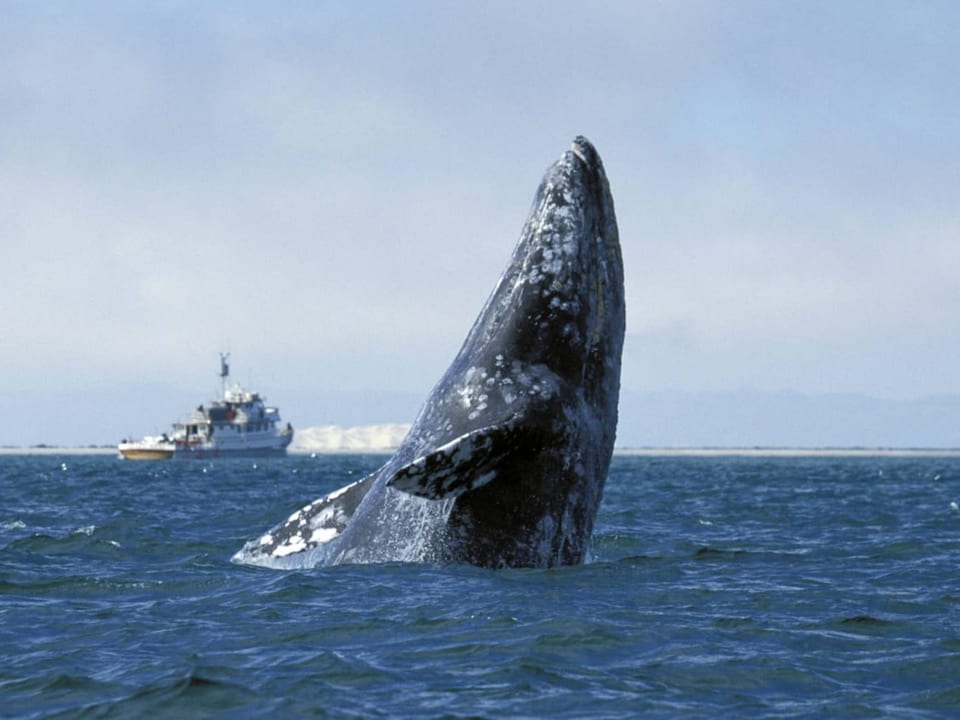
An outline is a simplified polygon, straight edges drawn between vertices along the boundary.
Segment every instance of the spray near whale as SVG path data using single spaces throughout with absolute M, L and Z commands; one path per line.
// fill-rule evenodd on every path
M 615 437 L 625 316 L 622 260 L 612 197 L 600 156 L 586 138 L 580 138 L 546 171 L 510 262 L 448 370 L 433 389 L 397 452 L 376 472 L 303 507 L 260 538 L 248 542 L 232 559 L 237 562 L 289 568 L 346 563 L 401 561 L 473 564 L 488 567 L 549 567 L 583 562 L 610 462 Z

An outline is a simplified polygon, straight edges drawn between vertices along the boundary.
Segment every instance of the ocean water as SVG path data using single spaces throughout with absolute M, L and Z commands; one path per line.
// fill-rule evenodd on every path
M 560 569 L 493 571 L 469 567 L 389 564 L 282 572 L 231 564 L 231 554 L 299 506 L 380 466 L 383 456 L 293 456 L 286 459 L 139 463 L 102 456 L 0 456 L 0 718 L 238 717 L 616 718 L 653 717 L 958 717 L 960 707 L 960 457 L 777 457 L 615 456 L 587 565 Z

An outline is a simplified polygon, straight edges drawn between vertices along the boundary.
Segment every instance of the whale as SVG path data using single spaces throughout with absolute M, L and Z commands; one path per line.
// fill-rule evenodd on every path
M 616 432 L 625 313 L 623 265 L 612 196 L 600 155 L 582 135 L 545 171 L 509 263 L 453 361 L 429 395 L 394 455 L 378 470 L 300 508 L 262 536 L 246 543 L 232 558 L 234 562 L 278 568 L 303 568 L 351 563 L 412 562 L 473 565 L 490 568 L 569 566 L 585 561 L 612 454 Z

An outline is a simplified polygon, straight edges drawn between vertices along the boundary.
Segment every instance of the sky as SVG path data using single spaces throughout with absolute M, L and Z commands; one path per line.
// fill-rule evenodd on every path
M 952 2 L 321 2 L 245 3 L 0 1 L 0 404 L 0 444 L 39 442 L 52 415 L 71 417 L 51 440 L 90 443 L 121 426 L 141 435 L 161 428 L 218 388 L 219 351 L 230 350 L 235 377 L 296 412 L 296 424 L 407 421 L 404 397 L 424 397 L 446 369 L 508 261 L 542 174 L 579 133 L 591 139 L 603 158 L 615 200 L 624 257 L 628 322 L 621 379 L 625 392 L 853 394 L 894 401 L 960 395 L 960 83 L 960 6 Z

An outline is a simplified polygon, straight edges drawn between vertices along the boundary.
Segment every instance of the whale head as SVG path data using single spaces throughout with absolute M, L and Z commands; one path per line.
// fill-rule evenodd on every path
M 565 381 L 578 384 L 598 403 L 617 393 L 620 373 L 607 367 L 612 359 L 619 363 L 624 326 L 623 269 L 613 202 L 604 169 L 596 150 L 584 137 L 576 138 L 568 151 L 547 171 L 539 187 L 510 263 L 471 331 L 449 373 L 458 373 L 465 365 L 494 362 L 498 355 L 528 364 L 544 364 Z

